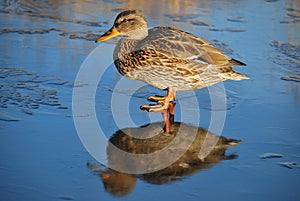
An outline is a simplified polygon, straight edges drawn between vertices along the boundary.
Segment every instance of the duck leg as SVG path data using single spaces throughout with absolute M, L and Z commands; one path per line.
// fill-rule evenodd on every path
M 167 96 L 163 97 L 164 96 L 151 96 L 147 99 L 150 101 L 157 102 L 157 104 L 143 105 L 139 108 L 142 110 L 145 110 L 149 112 L 163 112 L 163 110 L 167 110 L 169 107 L 169 103 L 176 100 L 176 97 L 175 92 L 172 88 L 168 88 L 167 91 Z
M 169 110 L 168 108 L 169 112 L 169 120 L 171 124 L 174 123 L 174 110 L 176 103 L 172 102 L 170 102 L 169 105 Z
M 163 97 L 164 96 L 151 96 L 147 99 L 150 101 L 157 102 L 157 104 L 144 105 L 140 107 L 141 110 L 145 110 L 149 112 L 162 112 L 162 114 L 165 124 L 165 131 L 168 133 L 170 133 L 170 123 L 173 123 L 174 121 L 174 108 L 175 104 L 172 102 L 176 100 L 175 92 L 172 88 L 168 88 L 167 91 L 167 96 Z
M 170 130 L 171 125 L 170 121 L 168 115 L 169 117 L 168 112 L 168 110 L 164 110 L 163 109 L 162 114 L 164 121 L 165 126 L 164 129 L 166 133 L 170 133 L 170 132 L 171 128 Z
M 170 133 L 171 131 L 170 126 L 171 128 L 171 124 L 174 123 L 174 108 L 176 104 L 172 102 L 169 102 L 169 108 L 167 110 L 163 110 L 162 112 L 163 120 L 164 118 L 165 127 L 165 131 L 166 133 Z

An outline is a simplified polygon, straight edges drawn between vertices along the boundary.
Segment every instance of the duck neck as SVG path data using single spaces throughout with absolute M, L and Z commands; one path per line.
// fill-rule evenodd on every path
M 127 54 L 131 52 L 135 51 L 135 48 L 137 44 L 140 40 L 132 39 L 125 37 L 126 38 L 121 38 L 118 42 L 115 48 L 113 56 L 114 61 L 118 60 L 116 59 L 123 60 L 125 54 Z

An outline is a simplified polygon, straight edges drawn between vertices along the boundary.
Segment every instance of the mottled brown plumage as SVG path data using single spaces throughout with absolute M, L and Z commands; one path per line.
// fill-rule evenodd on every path
M 175 91 L 192 90 L 210 86 L 223 81 L 248 79 L 248 77 L 233 70 L 231 66 L 236 65 L 240 65 L 244 66 L 245 64 L 230 57 L 225 55 L 223 51 L 215 47 L 205 40 L 197 37 L 187 32 L 170 27 L 156 27 L 148 30 L 148 26 L 146 21 L 142 14 L 134 10 L 121 12 L 117 17 L 112 28 L 98 39 L 96 42 L 101 42 L 118 35 L 125 36 L 118 41 L 114 51 L 114 62 L 116 67 L 121 74 L 131 79 L 143 81 L 150 85 L 160 89 L 167 89 L 172 91 L 158 109 L 153 107 L 143 107 L 151 111 L 160 111 L 168 109 L 169 101 L 175 100 Z

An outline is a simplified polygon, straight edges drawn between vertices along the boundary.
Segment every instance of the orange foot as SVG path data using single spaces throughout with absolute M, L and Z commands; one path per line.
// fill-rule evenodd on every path
M 157 104 L 143 105 L 139 108 L 142 110 L 145 110 L 149 112 L 162 112 L 162 114 L 165 124 L 165 132 L 170 133 L 170 123 L 173 123 L 174 121 L 174 108 L 175 104 L 172 102 L 176 100 L 175 92 L 172 88 L 168 88 L 167 91 L 167 96 L 163 97 L 164 96 L 150 96 L 148 99 L 148 100 L 153 102 L 157 102 Z

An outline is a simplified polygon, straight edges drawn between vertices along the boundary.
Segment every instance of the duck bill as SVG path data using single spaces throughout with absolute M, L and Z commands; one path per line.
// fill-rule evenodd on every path
M 101 42 L 105 41 L 109 39 L 117 36 L 121 34 L 115 29 L 117 28 L 113 27 L 101 36 L 94 42 L 98 43 L 96 42 Z

